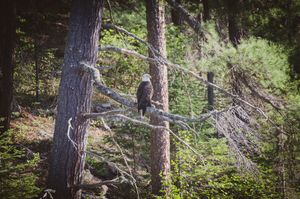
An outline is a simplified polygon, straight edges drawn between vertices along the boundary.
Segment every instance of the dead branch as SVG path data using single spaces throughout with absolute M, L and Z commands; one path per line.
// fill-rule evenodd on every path
M 99 48 L 100 51 L 111 51 L 134 56 L 146 61 L 153 63 L 157 63 L 158 62 L 163 61 L 163 63 L 170 67 L 178 69 L 186 73 L 191 75 L 201 82 L 208 86 L 209 86 L 213 87 L 227 96 L 228 96 L 237 100 L 256 110 L 261 111 L 258 107 L 256 107 L 248 102 L 238 97 L 240 96 L 233 94 L 217 85 L 210 82 L 209 82 L 202 77 L 197 74 L 197 73 L 184 68 L 177 64 L 174 64 L 168 61 L 163 58 L 160 58 L 160 60 L 147 57 L 147 56 L 142 55 L 135 51 L 111 46 L 107 46 Z
M 119 32 L 126 34 L 126 35 L 131 37 L 144 44 L 148 46 L 149 45 L 148 42 L 145 41 L 134 34 L 130 32 L 123 28 L 113 24 L 107 23 L 108 24 L 104 24 L 103 23 L 102 28 L 107 29 L 114 29 Z
M 138 187 L 136 183 L 136 181 L 133 175 L 130 167 L 127 161 L 127 159 L 124 153 L 123 152 L 122 148 L 120 146 L 114 138 L 113 133 L 111 129 L 106 123 L 102 117 L 101 120 L 103 124 L 105 129 L 109 131 L 111 137 L 113 142 L 116 146 L 121 154 L 125 164 L 128 170 L 130 175 L 133 180 L 133 184 L 136 191 L 137 197 L 137 199 L 139 199 L 140 198 L 139 193 Z
M 270 119 L 262 109 L 254 105 L 234 94 L 228 91 L 217 85 L 207 81 L 207 80 L 200 76 L 195 72 L 189 70 L 183 67 L 182 67 L 178 64 L 174 64 L 170 62 L 162 57 L 161 57 L 154 59 L 147 57 L 136 52 L 131 50 L 123 49 L 109 46 L 108 48 L 104 47 L 99 49 L 100 50 L 107 50 L 122 53 L 129 55 L 132 55 L 147 61 L 150 62 L 162 62 L 166 65 L 172 68 L 177 69 L 184 72 L 185 73 L 189 74 L 201 82 L 208 86 L 210 86 L 214 88 L 229 97 L 251 108 L 261 115 L 272 125 L 278 130 L 283 133 L 288 134 L 286 132 L 276 125 L 276 123 Z
M 75 185 L 74 187 L 77 189 L 92 190 L 96 189 L 102 186 L 103 185 L 107 185 L 120 184 L 123 182 L 120 179 L 120 177 L 116 177 L 118 178 L 115 178 L 111 180 L 107 180 L 96 183 L 90 184 L 83 184 Z
M 131 50 L 130 50 L 123 48 L 118 48 L 113 46 L 107 45 L 106 46 L 100 47 L 99 46 L 99 51 L 111 51 L 119 53 L 128 55 L 136 57 L 141 59 L 152 63 L 156 63 L 158 62 L 157 60 L 143 55 L 138 53 L 138 52 Z
M 154 107 L 147 107 L 147 112 L 154 114 L 161 119 L 165 121 L 176 123 L 178 124 L 178 121 L 185 122 L 202 122 L 208 119 L 209 117 L 217 115 L 234 107 L 229 107 L 226 109 L 219 111 L 212 111 L 209 113 L 201 115 L 197 117 L 186 117 L 176 114 L 171 114 L 163 111 Z M 125 106 L 136 109 L 137 105 L 136 103 L 122 96 L 118 93 L 113 90 L 112 89 L 105 86 L 101 83 L 98 76 L 99 72 L 98 70 L 93 67 L 92 67 L 87 64 L 82 62 L 83 66 L 84 66 L 86 71 L 92 73 L 95 79 L 95 85 L 98 90 L 98 91 Z M 106 114 L 110 114 L 114 112 L 107 113 L 106 111 L 106 113 L 102 113 L 84 114 L 85 119 L 91 118 L 95 118 L 103 116 Z
M 268 95 L 262 91 L 260 91 L 258 86 L 253 83 L 249 77 L 246 76 L 246 74 L 239 72 L 239 75 L 241 80 L 244 84 L 245 86 L 249 88 L 251 92 L 259 98 L 267 103 L 269 103 L 273 108 L 277 110 L 281 110 L 282 108 L 282 104 L 281 104 L 275 100 L 273 96 L 269 95 Z
M 83 153 L 92 154 L 96 154 L 93 152 L 89 151 L 85 151 L 79 150 L 77 146 L 78 146 L 76 142 L 72 139 L 70 135 L 70 131 L 73 127 L 71 125 L 72 118 L 71 117 L 68 121 L 68 125 L 67 136 L 68 140 L 72 143 L 72 145 L 78 153 L 78 154 Z M 118 167 L 115 164 L 114 167 L 119 171 L 120 171 L 121 174 L 125 174 L 130 177 L 133 181 L 134 182 L 136 181 L 132 175 L 122 170 Z M 99 157 L 104 161 L 108 163 L 112 163 L 108 161 L 107 161 L 102 157 L 98 154 L 97 153 L 97 157 Z M 109 110 L 108 112 L 110 112 Z
M 159 126 L 153 125 L 143 121 L 131 118 L 121 114 L 117 114 L 115 115 L 111 115 L 108 117 L 118 117 L 130 122 L 144 126 L 145 126 L 152 129 L 161 129 L 165 130 L 169 132 L 177 139 L 193 152 L 202 160 L 204 159 L 203 156 L 194 149 L 187 143 L 178 136 L 171 130 L 163 126 Z

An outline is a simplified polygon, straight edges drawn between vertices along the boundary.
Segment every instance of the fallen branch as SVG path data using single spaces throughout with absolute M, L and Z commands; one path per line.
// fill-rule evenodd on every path
M 281 110 L 282 108 L 282 104 L 281 104 L 275 100 L 273 96 L 268 95 L 262 91 L 260 91 L 258 86 L 251 83 L 251 78 L 249 81 L 249 76 L 248 78 L 245 74 L 241 74 L 239 73 L 240 78 L 242 82 L 243 82 L 245 86 L 249 88 L 251 92 L 259 98 L 267 103 L 269 103 L 273 108 L 277 110 Z
M 91 190 L 96 189 L 102 186 L 103 185 L 121 184 L 122 183 L 119 177 L 118 177 L 116 178 L 115 178 L 111 180 L 107 180 L 96 183 L 90 184 L 83 184 L 75 185 L 74 187 L 77 189 Z

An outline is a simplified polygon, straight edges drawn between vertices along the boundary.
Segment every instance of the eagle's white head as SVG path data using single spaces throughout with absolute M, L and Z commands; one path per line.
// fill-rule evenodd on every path
M 143 82 L 145 82 L 149 81 L 150 83 L 151 76 L 148 74 L 143 74 L 142 79 Z

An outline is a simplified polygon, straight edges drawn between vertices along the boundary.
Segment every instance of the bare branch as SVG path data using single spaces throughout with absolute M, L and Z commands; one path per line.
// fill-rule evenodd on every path
M 251 79 L 248 78 L 243 72 L 242 75 L 239 71 L 240 78 L 241 80 L 244 84 L 246 86 L 250 89 L 251 92 L 259 98 L 267 103 L 268 103 L 274 108 L 277 110 L 283 109 L 282 108 L 282 104 L 281 104 L 275 100 L 273 96 L 268 95 L 262 91 L 260 91 L 258 86 L 254 85 L 251 83 Z
M 116 178 L 115 178 L 111 180 L 107 180 L 96 183 L 90 184 L 83 184 L 75 185 L 75 188 L 79 189 L 90 190 L 96 189 L 103 185 L 121 184 L 123 182 L 121 182 L 119 177 L 118 177 Z
M 168 66 L 172 68 L 174 68 L 184 72 L 187 74 L 189 74 L 201 82 L 208 86 L 210 86 L 214 88 L 229 97 L 251 108 L 264 117 L 269 123 L 273 125 L 276 129 L 285 134 L 287 134 L 286 132 L 276 125 L 276 123 L 270 119 L 262 109 L 256 106 L 241 98 L 237 95 L 233 94 L 217 85 L 207 81 L 207 80 L 200 76 L 195 72 L 189 70 L 185 68 L 180 66 L 179 64 L 174 64 L 165 59 L 161 57 L 157 59 L 153 59 L 140 54 L 134 51 L 130 50 L 113 47 L 109 46 L 108 48 L 101 48 L 98 50 L 106 50 L 123 53 L 128 55 L 132 55 L 140 58 L 147 61 L 152 62 L 162 62 Z
M 114 138 L 113 133 L 109 126 L 106 123 L 102 117 L 101 120 L 103 124 L 105 129 L 109 131 L 111 137 L 113 142 L 116 146 L 121 154 L 125 164 L 129 172 L 132 179 L 133 179 L 133 183 L 136 191 L 137 197 L 137 199 L 139 199 L 140 198 L 139 193 L 138 187 L 137 186 L 136 181 L 133 175 L 130 167 L 127 161 L 127 159 L 124 153 L 123 152 L 122 148 L 120 146 Z
M 114 67 L 112 66 L 105 66 L 101 65 L 96 67 L 98 68 L 96 69 L 103 70 L 111 69 Z
M 112 136 L 114 142 L 117 146 L 121 153 L 124 158 L 124 160 L 128 168 L 129 168 L 130 174 L 122 170 L 114 164 L 114 167 L 122 174 L 127 174 L 125 175 L 129 176 L 133 183 L 136 190 L 138 199 L 139 199 L 139 195 L 138 188 L 136 184 L 136 181 L 132 174 L 126 159 L 123 152 L 122 151 L 120 147 L 114 139 Z M 78 150 L 77 144 L 70 136 L 70 129 L 72 129 L 71 123 L 72 119 L 71 117 L 68 121 L 68 127 L 67 136 L 69 140 L 70 141 L 77 152 L 79 155 L 82 151 L 83 152 L 90 154 L 92 153 L 93 154 L 92 152 Z M 108 132 L 112 133 L 110 129 L 106 124 L 105 122 L 104 125 L 106 129 L 107 127 L 110 131 Z M 79 184 L 78 186 L 80 186 Z
M 111 115 L 108 117 L 118 117 L 136 124 L 142 125 L 152 129 L 163 129 L 169 132 L 177 139 L 193 152 L 203 161 L 203 156 L 194 149 L 187 143 L 178 136 L 171 130 L 163 126 L 159 126 L 153 125 L 143 121 L 131 118 L 121 114 L 117 114 L 115 115 Z
M 178 121 L 187 122 L 202 122 L 206 120 L 210 117 L 216 115 L 228 110 L 225 109 L 220 111 L 213 111 L 209 113 L 201 115 L 198 117 L 185 117 L 180 115 L 168 113 L 154 107 L 147 107 L 147 112 L 154 114 L 162 120 L 178 124 Z M 129 99 L 126 98 L 120 95 L 120 94 L 105 86 L 99 81 L 100 78 L 98 77 L 99 71 L 93 67 L 92 67 L 87 64 L 82 62 L 85 68 L 85 70 L 92 73 L 95 79 L 95 85 L 98 90 L 103 94 L 120 103 L 130 108 L 132 108 L 136 109 L 137 104 Z M 85 119 L 86 118 L 95 118 L 103 116 L 108 113 L 95 113 L 91 114 L 84 114 Z M 235 108 L 233 107 L 229 107 L 228 109 Z
M 104 24 L 103 23 L 102 28 L 107 29 L 114 29 L 118 31 L 119 32 L 126 34 L 126 35 L 131 37 L 144 44 L 148 46 L 149 45 L 148 42 L 145 41 L 134 34 L 121 27 L 117 26 L 113 24 L 110 24 L 106 23 L 108 24 Z
M 107 45 L 106 46 L 100 47 L 99 46 L 99 51 L 111 51 L 119 53 L 128 55 L 136 57 L 149 62 L 155 63 L 159 62 L 156 59 L 150 58 L 141 54 L 139 54 L 139 53 L 135 51 L 122 48 L 118 48 L 113 46 Z

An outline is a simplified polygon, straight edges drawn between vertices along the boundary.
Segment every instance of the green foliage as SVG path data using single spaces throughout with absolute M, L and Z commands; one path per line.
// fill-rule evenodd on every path
M 31 172 L 36 167 L 39 160 L 39 154 L 33 154 L 33 157 L 30 159 L 27 158 L 24 150 L 21 149 L 15 144 L 13 142 L 12 136 L 10 132 L 5 132 L 7 133 L 2 134 L 0 138 L 0 192 L 0 198 L 14 199 L 25 198 L 30 198 L 37 197 L 41 190 L 41 189 L 36 186 L 37 175 Z
M 203 156 L 204 160 L 202 160 L 194 154 L 181 143 L 176 142 L 176 151 L 172 162 L 172 171 L 171 180 L 166 184 L 170 184 L 171 193 L 170 194 L 171 198 L 226 198 L 231 199 L 262 198 L 266 199 L 271 198 L 280 198 L 280 195 L 276 193 L 274 182 L 272 181 L 275 176 L 266 168 L 260 168 L 261 173 L 255 175 L 248 173 L 241 174 L 235 167 L 235 160 L 229 150 L 225 139 L 218 139 L 214 138 L 203 140 L 203 138 L 197 139 L 193 138 L 189 132 L 181 131 L 180 135 L 187 142 L 194 147 L 198 149 L 199 153 Z
M 278 89 L 283 90 L 285 86 L 289 79 L 289 70 L 288 55 L 281 46 L 275 44 L 263 39 L 250 38 L 250 39 L 242 41 L 241 45 L 238 46 L 237 54 L 232 57 L 231 62 L 241 67 L 252 76 L 262 83 L 265 88 L 274 88 Z
M 37 41 L 27 34 L 19 29 L 18 28 L 17 33 L 20 39 L 18 45 L 16 49 L 16 66 L 14 72 L 14 85 L 15 91 L 18 95 L 18 97 L 31 97 L 31 102 L 35 93 L 38 86 L 40 98 L 48 100 L 47 99 L 56 95 L 59 83 L 59 74 L 61 70 L 62 60 L 55 55 L 57 49 L 53 48 L 45 48 L 44 46 L 37 44 Z
M 226 78 L 224 75 L 228 75 L 228 62 L 237 70 L 240 70 L 248 76 L 260 83 L 264 88 L 276 94 L 280 94 L 290 79 L 289 74 L 288 51 L 281 46 L 264 39 L 251 37 L 251 38 L 242 40 L 240 45 L 236 48 L 229 44 L 219 41 L 215 31 L 209 29 L 210 31 L 207 35 L 207 42 L 203 43 L 203 48 L 204 59 L 200 60 L 199 65 L 200 66 L 207 70 L 211 70 L 217 73 L 219 77 Z
M 110 69 L 102 71 L 103 78 L 107 85 L 112 86 L 116 89 L 135 95 L 136 89 L 140 81 L 141 75 L 148 72 L 148 63 L 144 62 L 137 58 L 130 56 L 126 56 L 122 54 L 117 53 L 105 52 L 100 52 L 101 55 L 98 61 L 100 65 L 113 67 Z M 140 38 L 146 40 L 146 24 L 145 17 L 140 17 L 145 15 L 145 9 L 141 9 L 138 13 L 133 13 L 130 9 L 130 11 L 121 9 L 120 11 L 116 9 L 112 14 L 113 19 L 115 20 L 114 24 L 119 24 L 127 30 L 134 34 Z M 148 51 L 147 47 L 134 39 L 113 30 L 103 30 L 101 33 L 101 38 L 100 42 L 101 46 L 109 45 L 114 46 L 120 48 L 124 48 L 136 51 L 142 54 L 147 55 Z M 121 11 L 122 13 L 122 17 L 119 17 Z

